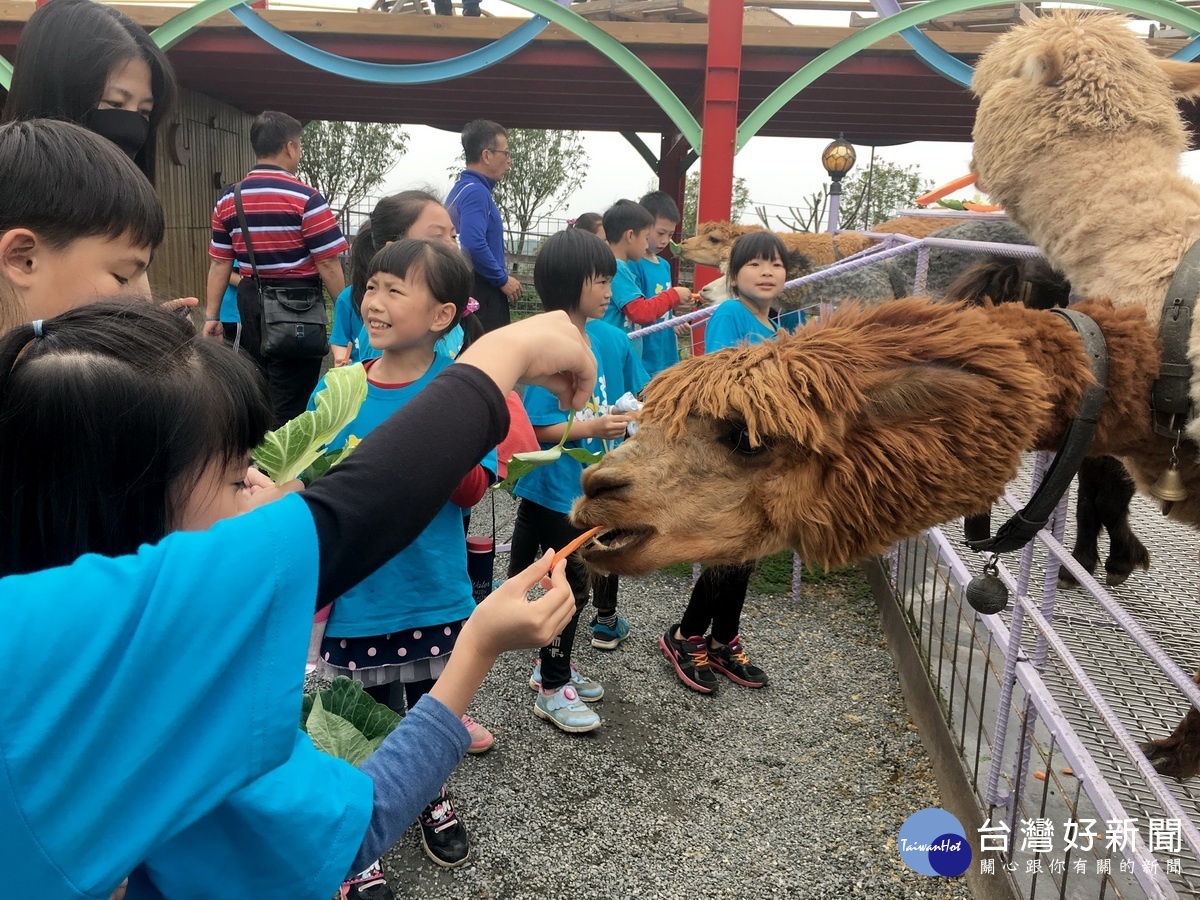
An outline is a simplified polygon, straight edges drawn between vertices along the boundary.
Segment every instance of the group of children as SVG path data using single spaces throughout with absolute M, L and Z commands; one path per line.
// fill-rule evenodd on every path
M 446 209 L 431 195 L 409 192 L 384 200 L 356 238 L 344 348 L 367 365 L 367 401 L 331 446 L 365 438 L 349 459 L 302 494 L 263 505 L 285 493 L 249 469 L 247 455 L 270 421 L 258 376 L 242 357 L 193 335 L 179 315 L 144 303 L 85 303 L 139 286 L 165 227 L 156 195 L 128 160 L 69 123 L 33 122 L 0 127 L 0 178 L 10 182 L 0 217 L 0 313 L 10 333 L 0 344 L 0 480 L 10 504 L 0 517 L 0 576 L 65 569 L 3 581 L 8 596 L 62 596 L 76 578 L 122 586 L 140 609 L 164 608 L 162 635 L 176 634 L 172 652 L 146 643 L 137 615 L 119 616 L 87 652 L 85 634 L 97 621 L 81 599 L 72 605 L 80 655 L 61 659 L 54 690 L 110 683 L 103 700 L 46 706 L 44 721 L 93 721 L 96 734 L 138 734 L 153 747 L 163 724 L 134 710 L 144 674 L 157 670 L 156 698 L 179 705 L 165 755 L 140 794 L 130 788 L 129 757 L 81 739 L 60 768 L 100 759 L 78 796 L 96 795 L 96 810 L 134 807 L 121 841 L 98 841 L 102 825 L 83 816 L 63 835 L 63 811 L 36 764 L 48 738 L 43 729 L 11 721 L 0 739 L 0 754 L 19 786 L 0 816 L 23 836 L 0 856 L 20 887 L 64 878 L 83 893 L 103 894 L 128 874 L 132 897 L 204 882 L 205 861 L 220 858 L 243 886 L 295 884 L 295 896 L 317 896 L 335 873 L 346 898 L 388 897 L 376 859 L 415 817 L 427 852 L 439 865 L 459 865 L 469 857 L 469 840 L 444 781 L 463 752 L 487 750 L 495 739 L 466 714 L 466 704 L 499 651 L 540 646 L 530 679 L 536 715 L 573 734 L 601 726 L 591 704 L 605 692 L 571 660 L 581 609 L 592 596 L 591 644 L 614 651 L 631 631 L 617 610 L 617 579 L 591 578 L 576 559 L 546 578 L 549 552 L 579 535 L 568 519 L 584 465 L 568 455 L 521 478 L 508 583 L 476 608 L 467 574 L 463 517 L 497 477 L 497 446 L 514 446 L 507 392 L 520 376 L 530 382 L 522 399 L 532 440 L 603 453 L 625 437 L 632 419 L 617 404 L 679 358 L 675 332 L 670 327 L 633 343 L 628 332 L 666 317 L 691 295 L 672 285 L 664 252 L 680 216 L 663 194 L 617 203 L 602 216 L 603 239 L 578 225 L 548 238 L 535 261 L 534 286 L 551 317 L 508 326 L 498 336 L 446 340 L 469 319 L 471 269 L 455 246 Z M 298 673 L 283 674 L 300 628 L 277 621 L 285 595 L 290 612 L 332 606 L 320 653 L 325 662 L 361 681 L 374 698 L 409 715 L 358 774 L 320 758 L 297 729 L 278 734 L 287 693 L 298 688 Z M 711 694 L 718 673 L 743 686 L 762 687 L 768 678 L 747 659 L 738 631 L 750 568 L 707 569 L 680 620 L 658 642 L 684 684 Z M 716 309 L 709 324 L 709 350 L 774 336 L 769 306 L 784 288 L 783 247 L 766 232 L 737 242 L 729 266 L 736 297 Z M 223 744 L 174 791 L 161 766 L 190 766 L 207 748 L 180 743 L 210 714 L 211 690 L 272 634 L 270 703 L 255 694 L 262 686 L 238 676 L 248 708 L 272 710 L 241 761 Z M 33 607 L 14 605 L 30 622 L 7 632 L 12 641 L 50 641 L 51 626 Z M 272 832 L 314 849 L 283 861 L 265 852 Z M 196 626 L 183 604 L 208 604 L 230 631 Z M 326 827 L 297 836 L 296 813 L 324 808 Z M 90 552 L 121 559 L 154 542 L 165 548 L 104 568 Z M 116 680 L 104 671 L 117 646 L 131 667 Z M 444 410 L 474 411 L 472 431 Z M 540 581 L 549 593 L 534 604 L 524 597 Z M 383 526 L 401 508 L 406 525 Z

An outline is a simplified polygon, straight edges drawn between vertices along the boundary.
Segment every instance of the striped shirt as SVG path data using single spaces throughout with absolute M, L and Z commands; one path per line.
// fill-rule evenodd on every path
M 278 166 L 258 164 L 242 182 L 242 201 L 255 252 L 260 277 L 273 279 L 316 278 L 319 274 L 314 262 L 337 256 L 348 250 L 348 245 L 326 200 L 320 193 Z M 210 256 L 219 260 L 238 260 L 245 271 L 250 272 L 249 257 L 238 221 L 233 186 L 229 186 L 218 200 L 213 212 Z

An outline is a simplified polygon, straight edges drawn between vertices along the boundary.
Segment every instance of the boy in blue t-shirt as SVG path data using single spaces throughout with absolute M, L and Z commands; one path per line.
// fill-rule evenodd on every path
M 628 333 L 654 322 L 692 296 L 686 287 L 668 288 L 657 295 L 647 296 L 637 264 L 646 256 L 651 231 L 655 222 L 654 216 L 638 203 L 622 198 L 605 212 L 603 226 L 609 246 L 617 261 L 617 271 L 612 282 L 612 300 L 602 319 Z M 633 344 L 640 359 L 643 355 L 642 340 L 638 339 Z
M 609 411 L 624 394 L 639 392 L 649 379 L 624 332 L 600 320 L 608 306 L 618 265 L 604 240 L 580 229 L 568 229 L 550 237 L 537 256 L 534 273 L 536 289 L 545 310 L 565 310 L 596 358 L 598 373 L 596 390 L 581 414 L 571 423 L 553 395 L 542 388 L 528 387 L 523 400 L 541 446 L 554 447 L 570 428 L 568 446 L 602 454 L 625 437 L 629 416 Z M 535 560 L 540 548 L 560 549 L 582 533 L 569 520 L 570 507 L 582 495 L 581 480 L 584 464 L 563 453 L 556 462 L 533 470 L 519 480 L 514 492 L 520 497 L 510 556 L 510 576 Z M 544 648 L 529 684 L 538 690 L 533 712 L 569 734 L 598 729 L 601 718 L 584 704 L 602 699 L 604 686 L 583 676 L 570 660 L 579 617 L 578 612 L 551 645 Z M 590 587 L 594 594 L 593 647 L 614 650 L 629 633 L 629 624 L 616 614 L 617 577 L 592 577 Z M 567 576 L 579 608 L 587 602 L 590 577 L 581 560 L 568 559 Z
M 639 278 L 644 297 L 656 299 L 672 290 L 672 278 L 671 263 L 663 257 L 680 220 L 679 209 L 674 199 L 663 191 L 653 191 L 642 197 L 640 203 L 654 218 L 646 254 L 634 264 Z M 679 346 L 674 328 L 667 328 L 642 337 L 642 359 L 648 373 L 651 377 L 679 362 Z M 681 304 L 691 300 L 691 291 L 682 285 L 673 289 L 679 295 Z M 669 310 L 658 322 L 673 317 Z

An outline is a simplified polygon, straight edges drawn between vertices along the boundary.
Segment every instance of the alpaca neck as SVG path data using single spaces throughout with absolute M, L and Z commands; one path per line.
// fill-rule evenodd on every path
M 1152 385 L 1158 375 L 1160 355 L 1155 328 L 1137 308 L 1117 308 L 1105 301 L 1085 301 L 1074 308 L 1094 319 L 1104 334 L 1108 359 L 1108 374 L 1105 400 L 1091 450 L 1092 455 L 1125 455 L 1135 448 L 1156 444 L 1148 412 Z M 1052 414 L 1038 424 L 1034 445 L 1027 449 L 1057 450 L 1067 426 L 1076 413 L 1084 389 L 1092 382 L 1091 368 L 1084 351 L 1081 336 L 1061 317 L 1007 303 L 986 311 L 996 326 L 1021 344 L 1030 363 L 1042 373 L 1050 390 L 1049 398 Z

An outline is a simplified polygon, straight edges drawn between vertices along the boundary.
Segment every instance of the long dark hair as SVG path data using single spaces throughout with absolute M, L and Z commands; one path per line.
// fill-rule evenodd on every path
M 3 120 L 57 118 L 79 123 L 100 103 L 108 77 L 115 67 L 132 58 L 142 57 L 150 67 L 154 106 L 149 116 L 149 136 L 134 161 L 153 184 L 155 176 L 158 125 L 172 113 L 178 91 L 174 70 L 166 56 L 139 24 L 115 9 L 90 0 L 54 0 L 34 12 L 24 26 L 16 49 L 11 86 L 3 110 Z
M 428 204 L 433 203 L 441 205 L 441 201 L 430 192 L 419 190 L 409 190 L 382 198 L 376 205 L 369 219 L 361 224 L 353 240 L 350 257 L 351 291 L 351 309 L 356 321 L 361 321 L 361 306 L 372 261 L 376 254 L 390 242 L 400 240 L 417 221 Z
M 145 300 L 115 300 L 87 304 L 40 323 L 19 326 L 0 339 L 0 576 L 65 565 L 86 552 L 124 555 L 173 531 L 190 493 L 209 464 L 230 464 L 262 441 L 272 415 L 262 378 L 246 359 L 198 335 L 188 321 Z

